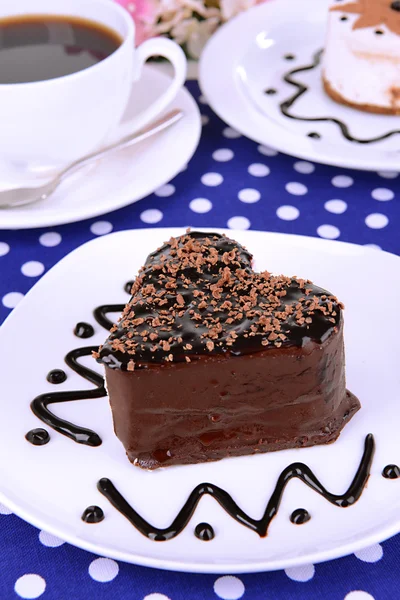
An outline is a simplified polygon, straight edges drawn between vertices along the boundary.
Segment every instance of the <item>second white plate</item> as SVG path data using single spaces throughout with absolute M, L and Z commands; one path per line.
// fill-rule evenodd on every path
M 301 2 L 290 0 L 271 0 L 240 15 L 225 25 L 211 38 L 202 55 L 199 72 L 200 85 L 212 108 L 230 125 L 251 139 L 297 157 L 337 166 L 370 170 L 400 170 L 400 116 L 376 115 L 356 110 L 334 102 L 324 93 L 321 82 L 321 69 L 317 53 L 323 49 L 329 2 L 325 0 L 305 0 Z M 339 120 L 347 126 L 353 138 L 364 140 L 379 137 L 393 131 L 399 131 L 384 140 L 362 144 L 346 139 L 338 125 L 331 120 Z M 299 91 L 300 84 L 308 89 L 293 102 L 289 109 L 281 109 L 282 103 L 291 101 Z M 286 80 L 288 75 L 292 83 Z

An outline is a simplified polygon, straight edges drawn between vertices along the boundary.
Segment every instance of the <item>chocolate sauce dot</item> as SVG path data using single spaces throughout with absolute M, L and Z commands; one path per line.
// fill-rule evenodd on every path
M 339 19 L 342 21 L 347 21 L 348 19 L 348 17 L 347 16 L 343 16 Z
M 400 467 L 394 464 L 390 464 L 386 466 L 385 466 L 382 472 L 382 476 L 385 478 L 390 479 L 396 479 L 400 478 Z
M 32 444 L 36 446 L 41 446 L 47 444 L 50 440 L 50 436 L 47 430 L 41 428 L 37 428 L 29 431 L 25 436 L 26 440 Z
M 60 384 L 67 380 L 67 374 L 61 369 L 54 369 L 49 372 L 46 378 L 49 383 L 56 384 Z
M 78 322 L 74 330 L 74 334 L 78 337 L 84 339 L 92 337 L 94 334 L 94 330 L 93 326 L 88 323 L 84 322 Z
M 104 514 L 103 510 L 99 507 L 95 505 L 91 505 L 85 509 L 81 517 L 82 520 L 87 523 L 97 523 L 101 522 L 104 518 Z
M 125 284 L 124 289 L 124 291 L 130 295 L 131 295 L 131 290 L 134 283 L 134 281 L 129 281 Z
M 301 508 L 293 511 L 290 517 L 290 521 L 294 524 L 299 525 L 301 525 L 307 522 L 312 518 L 306 509 Z
M 291 54 L 286 54 L 284 57 L 285 60 L 291 61 L 295 59 L 295 55 Z
M 313 139 L 320 139 L 321 137 L 321 135 L 319 133 L 315 132 L 310 132 L 308 135 L 307 133 L 308 137 L 309 137 Z
M 277 92 L 277 90 L 273 88 L 270 88 L 265 90 L 265 94 L 270 95 L 275 95 Z
M 375 34 L 378 35 L 382 35 L 385 33 L 381 30 L 375 30 Z
M 394 0 L 396 1 L 392 2 L 391 7 L 393 10 L 400 11 L 400 0 Z
M 212 540 L 215 536 L 214 530 L 213 529 L 211 525 L 207 523 L 201 523 L 196 526 L 195 531 L 195 536 L 199 539 L 203 541 L 208 541 Z

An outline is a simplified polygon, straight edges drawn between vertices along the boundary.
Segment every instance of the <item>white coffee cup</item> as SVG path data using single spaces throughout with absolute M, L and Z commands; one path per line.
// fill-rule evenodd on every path
M 123 41 L 119 48 L 105 59 L 90 67 L 66 76 L 36 82 L 0 84 L 0 160 L 14 161 L 19 164 L 55 166 L 70 162 L 88 153 L 106 141 L 119 138 L 119 126 L 132 90 L 132 83 L 140 78 L 144 63 L 151 56 L 158 55 L 167 58 L 174 66 L 175 74 L 171 84 L 163 94 L 129 123 L 129 131 L 135 131 L 156 117 L 174 98 L 184 83 L 186 74 L 186 58 L 181 48 L 171 40 L 155 37 L 135 48 L 135 24 L 127 11 L 111 0 L 0 0 L 0 18 L 19 15 L 64 15 L 84 18 L 107 26 L 118 33 Z M 126 122 L 123 129 L 126 134 L 127 128 Z

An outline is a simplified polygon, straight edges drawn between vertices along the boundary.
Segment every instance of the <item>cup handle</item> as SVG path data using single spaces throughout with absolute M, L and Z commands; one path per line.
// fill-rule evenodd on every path
M 172 64 L 174 68 L 174 77 L 166 91 L 159 96 L 154 102 L 139 114 L 123 125 L 124 130 L 128 127 L 130 133 L 143 127 L 158 116 L 173 100 L 180 89 L 185 83 L 187 71 L 187 63 L 185 55 L 180 46 L 171 40 L 162 37 L 149 39 L 136 48 L 135 53 L 135 67 L 133 81 L 139 80 L 142 74 L 144 64 L 151 56 L 161 56 L 167 58 Z

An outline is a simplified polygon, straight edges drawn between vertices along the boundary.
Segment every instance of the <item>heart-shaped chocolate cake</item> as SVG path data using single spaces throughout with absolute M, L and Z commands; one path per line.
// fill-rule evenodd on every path
M 116 434 L 125 446 L 129 460 L 141 467 L 149 469 L 175 464 L 194 463 L 234 456 L 331 442 L 337 438 L 343 426 L 360 407 L 358 400 L 345 389 L 342 305 L 331 293 L 316 286 L 307 280 L 252 271 L 252 255 L 238 243 L 224 236 L 199 232 L 188 233 L 178 238 L 173 238 L 149 256 L 133 285 L 131 299 L 96 357 L 106 368 L 106 378 Z

